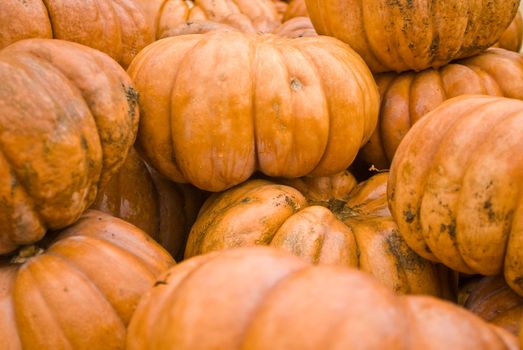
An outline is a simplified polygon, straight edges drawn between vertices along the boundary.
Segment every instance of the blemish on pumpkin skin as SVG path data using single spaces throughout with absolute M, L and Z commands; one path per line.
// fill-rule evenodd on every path
M 488 199 L 488 200 L 484 202 L 483 209 L 485 209 L 487 212 L 488 218 L 490 222 L 495 222 L 496 220 L 496 215 L 493 209 L 492 208 L 492 204 L 491 199 Z
M 513 283 L 519 286 L 523 286 L 523 276 L 520 276 L 516 278 L 513 281 Z
M 123 89 L 125 93 L 129 109 L 128 114 L 131 119 L 134 119 L 136 114 L 136 106 L 138 105 L 139 99 L 139 93 L 131 86 L 126 87 L 126 86 L 122 84 Z
M 396 258 L 395 261 L 396 267 L 399 273 L 401 270 L 412 271 L 418 271 L 423 270 L 425 266 L 424 261 L 422 258 L 409 248 L 405 242 L 395 229 L 390 235 L 385 238 L 385 240 L 388 252 L 392 254 Z
M 292 78 L 290 84 L 292 90 L 294 91 L 298 91 L 302 89 L 303 87 L 303 85 L 301 81 L 297 78 Z
M 410 224 L 411 223 L 413 222 L 415 218 L 415 214 L 413 213 L 412 212 L 410 208 L 403 212 L 405 222 Z

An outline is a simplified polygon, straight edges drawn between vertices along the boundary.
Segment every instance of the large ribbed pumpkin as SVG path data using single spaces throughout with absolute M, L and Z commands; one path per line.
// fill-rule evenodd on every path
M 315 37 L 288 39 L 273 35 L 248 35 L 237 32 L 218 31 L 205 34 L 177 36 L 158 41 L 149 46 L 140 53 L 129 68 L 129 72 L 141 95 L 140 104 L 142 116 L 139 133 L 139 144 L 150 164 L 161 173 L 174 181 L 187 181 L 204 190 L 217 191 L 229 188 L 246 180 L 257 170 L 267 175 L 293 178 L 310 174 L 331 175 L 344 170 L 350 165 L 361 146 L 366 143 L 376 124 L 379 105 L 378 91 L 372 76 L 361 58 L 345 44 L 333 38 Z
M 400 293 L 429 294 L 451 298 L 450 278 L 444 277 L 445 271 L 440 271 L 432 264 L 412 252 L 401 238 L 387 208 L 386 189 L 388 174 L 379 174 L 367 181 L 356 185 L 356 181 L 350 173 L 346 172 L 335 176 L 320 178 L 308 178 L 286 181 L 289 186 L 262 180 L 252 180 L 223 193 L 212 195 L 204 205 L 190 233 L 185 253 L 186 258 L 222 249 L 259 245 L 267 245 L 288 251 L 312 263 L 355 267 L 371 273 L 390 289 Z
M 17 350 L 28 349 L 125 350 L 126 328 L 141 297 L 153 284 L 158 275 L 175 263 L 167 252 L 139 229 L 121 220 L 96 211 L 88 211 L 73 225 L 39 246 L 26 247 L 10 260 L 5 259 L 0 262 L 0 335 L 2 349 Z
M 355 270 L 329 266 L 314 266 L 280 251 L 264 247 L 235 249 L 201 256 L 183 262 L 166 272 L 141 301 L 131 321 L 127 341 L 127 350 L 171 350 L 237 349 L 268 350 L 361 349 L 415 350 L 459 349 L 464 350 L 517 350 L 517 339 L 506 331 L 490 325 L 471 313 L 454 305 L 431 297 L 421 296 L 397 297 L 368 275 Z
M 523 43 L 523 17 L 520 11 L 518 13 L 511 24 L 503 34 L 499 41 L 497 42 L 495 46 L 516 52 L 518 52 L 521 50 Z
M 409 72 L 400 74 L 392 73 L 380 74 L 375 77 L 381 94 L 381 107 L 378 125 L 369 142 L 361 151 L 360 157 L 369 163 L 381 169 L 389 168 L 392 159 L 402 139 L 414 123 L 448 99 L 456 96 L 468 94 L 480 94 L 509 97 L 523 100 L 523 55 L 501 49 L 490 49 L 483 53 L 474 57 L 453 63 L 438 69 L 430 69 L 419 73 Z
M 403 236 L 411 248 L 424 257 L 444 264 L 458 271 L 488 275 L 504 274 L 508 284 L 519 294 L 523 295 L 523 166 L 523 104 L 520 100 L 485 96 L 463 96 L 449 100 L 414 125 L 400 145 L 392 164 L 388 187 L 389 206 Z
M 188 232 L 196 217 L 203 201 L 203 193 L 190 185 L 178 184 L 168 181 L 145 164 L 133 148 L 119 172 L 112 177 L 109 183 L 98 194 L 96 201 L 91 207 L 121 218 L 146 232 L 171 253 L 175 257 L 182 257 Z
M 46 39 L 28 39 L 14 44 L 0 51 L 0 175 L 2 179 L 0 187 L 0 254 L 12 251 L 19 245 L 30 244 L 40 239 L 48 229 L 58 229 L 73 223 L 94 200 L 99 186 L 103 186 L 122 164 L 136 137 L 139 116 L 137 100 L 138 96 L 124 70 L 108 56 L 98 51 L 70 42 Z
M 489 322 L 505 329 L 516 335 L 519 333 L 520 323 L 523 316 L 523 298 L 514 292 L 506 283 L 502 276 L 494 276 L 490 277 L 485 277 L 473 285 L 470 294 L 464 303 L 464 307 Z
M 452 60 L 472 56 L 491 46 L 498 41 L 518 11 L 519 0 L 497 0 L 491 1 L 455 0 L 422 1 L 402 0 L 398 1 L 378 0 L 306 0 L 308 11 L 318 33 L 333 36 L 347 43 L 362 56 L 374 73 L 393 71 L 420 70 L 432 67 L 436 68 L 444 65 Z

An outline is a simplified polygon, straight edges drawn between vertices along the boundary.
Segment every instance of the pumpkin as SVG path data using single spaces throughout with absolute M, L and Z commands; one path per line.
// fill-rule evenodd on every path
M 0 143 L 2 151 L 0 157 L 0 175 L 3 180 L 0 187 L 0 254 L 12 251 L 19 245 L 26 245 L 40 240 L 48 229 L 58 229 L 74 223 L 84 210 L 93 203 L 99 186 L 103 186 L 122 164 L 136 137 L 139 116 L 138 95 L 125 71 L 114 61 L 101 52 L 70 42 L 46 39 L 28 39 L 14 44 L 0 51 L 0 126 Z
M 374 275 L 385 285 L 396 292 L 428 294 L 453 298 L 448 282 L 451 278 L 447 271 L 438 271 L 436 267 L 412 252 L 401 238 L 387 208 L 386 191 L 387 173 L 380 174 L 359 185 L 350 173 L 345 172 L 331 177 L 298 179 L 283 181 L 289 186 L 263 180 L 252 180 L 220 194 L 213 194 L 204 205 L 189 235 L 185 252 L 185 258 L 229 248 L 259 245 L 267 245 L 285 250 L 315 264 L 328 264 L 357 267 Z
M 425 258 L 440 262 L 457 271 L 469 274 L 495 275 L 504 273 L 507 282 L 519 295 L 523 295 L 523 251 L 522 247 L 523 237 L 523 192 L 519 190 L 522 184 L 523 166 L 523 102 L 519 100 L 479 95 L 457 97 L 446 102 L 416 123 L 400 144 L 392 163 L 388 186 L 389 207 L 403 237 L 411 248 Z
M 294 17 L 284 22 L 273 34 L 289 38 L 309 37 L 318 35 L 313 27 L 312 23 L 308 17 Z
M 307 9 L 318 34 L 333 36 L 347 43 L 360 54 L 374 73 L 393 71 L 400 72 L 410 70 L 420 71 L 429 68 L 438 68 L 453 60 L 472 56 L 481 52 L 497 42 L 518 12 L 519 0 L 476 1 L 472 0 L 441 0 L 432 2 L 420 1 L 353 0 L 306 0 Z
M 313 174 L 317 176 L 331 175 L 344 170 L 352 162 L 360 147 L 365 144 L 376 125 L 379 99 L 376 85 L 366 65 L 348 46 L 335 39 L 326 37 L 313 37 L 289 39 L 271 35 L 247 35 L 239 32 L 216 31 L 206 34 L 178 36 L 164 39 L 150 45 L 137 56 L 128 71 L 141 95 L 140 103 L 141 117 L 138 142 L 148 162 L 163 175 L 176 182 L 188 182 L 202 189 L 215 192 L 227 189 L 246 180 L 257 170 L 269 176 L 293 178 Z
M 164 247 L 172 256 L 182 257 L 186 239 L 189 231 L 203 202 L 203 193 L 188 185 L 174 183 L 167 180 L 145 164 L 133 148 L 127 158 L 121 169 L 99 193 L 91 208 L 100 210 L 122 219 L 136 226 L 147 233 Z
M 125 349 L 126 328 L 141 297 L 153 284 L 158 275 L 174 264 L 172 258 L 158 245 L 139 229 L 121 220 L 100 212 L 89 210 L 74 224 L 40 245 L 25 247 L 9 261 L 4 258 L 0 265 L 0 333 L 3 348 L 12 350 L 31 349 Z
M 130 323 L 127 339 L 128 350 L 201 349 L 394 349 L 459 349 L 468 350 L 517 349 L 517 339 L 512 335 L 483 321 L 478 317 L 452 304 L 427 296 L 397 297 L 365 273 L 354 270 L 331 266 L 313 266 L 284 252 L 264 247 L 234 249 L 200 256 L 183 262 L 164 273 L 142 299 Z
M 149 7 L 148 13 L 150 18 L 155 21 L 157 30 L 156 37 L 165 37 L 167 32 L 185 22 L 207 20 L 231 25 L 234 27 L 240 27 L 253 28 L 255 32 L 270 32 L 281 23 L 277 9 L 272 0 L 193 0 L 157 0 L 149 2 L 151 0 L 140 0 L 144 5 Z
M 516 52 L 518 52 L 521 50 L 523 42 L 523 18 L 521 12 L 518 12 L 516 16 L 513 21 L 496 44 L 495 46 Z
M 272 0 L 278 14 L 278 18 L 281 20 L 283 20 L 289 4 L 285 1 L 281 0 Z
M 464 304 L 465 308 L 489 322 L 505 329 L 516 335 L 519 331 L 521 318 L 523 315 L 523 298 L 510 289 L 502 276 L 493 276 L 491 277 L 485 277 L 473 285 L 470 293 Z
M 204 20 L 194 20 L 196 21 L 185 22 L 164 32 L 162 38 L 191 34 L 204 34 L 216 31 L 242 31 L 240 32 L 255 34 L 256 32 L 254 28 L 248 26 L 246 27 L 234 27 L 234 24 L 227 24 Z M 308 37 L 317 35 L 309 18 L 303 17 L 295 17 L 283 23 L 273 31 L 273 34 L 284 37 L 289 38 Z
M 500 49 L 490 49 L 483 53 L 474 57 L 453 63 L 438 69 L 430 69 L 419 73 L 409 72 L 400 74 L 392 73 L 386 73 L 375 76 L 381 95 L 381 107 L 378 125 L 369 142 L 360 153 L 360 158 L 380 169 L 388 169 L 391 161 L 401 141 L 412 125 L 447 99 L 466 94 L 483 94 L 523 99 L 523 55 Z
M 147 15 L 137 0 L 85 0 L 81 1 L 71 0 L 1 0 L 0 5 L 0 49 L 16 41 L 29 38 L 53 38 L 72 41 L 97 49 L 108 54 L 125 67 L 129 64 L 134 56 L 144 47 L 155 40 L 154 31 L 148 24 Z
M 293 18 L 298 17 L 309 17 L 306 5 L 305 0 L 291 0 L 289 3 L 284 16 L 284 21 L 287 21 Z

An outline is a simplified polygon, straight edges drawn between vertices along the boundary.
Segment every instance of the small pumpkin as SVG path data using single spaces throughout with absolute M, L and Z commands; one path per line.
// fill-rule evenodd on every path
M 173 257 L 183 257 L 183 252 L 188 233 L 197 215 L 203 200 L 203 193 L 189 185 L 179 184 L 168 181 L 143 162 L 136 151 L 132 148 L 127 158 L 121 169 L 99 193 L 91 209 L 97 209 L 122 219 L 140 228 L 163 246 Z
M 284 16 L 284 21 L 287 21 L 293 18 L 298 17 L 309 17 L 306 5 L 305 0 L 291 0 L 289 3 Z
M 142 299 L 130 323 L 127 344 L 129 350 L 206 349 L 286 349 L 423 349 L 500 350 L 517 349 L 517 338 L 505 331 L 490 325 L 466 310 L 435 298 L 423 296 L 396 296 L 366 274 L 355 270 L 331 266 L 313 266 L 284 252 L 264 247 L 234 249 L 200 256 L 185 261 L 166 272 Z
M 74 224 L 38 246 L 25 247 L 9 261 L 4 258 L 0 263 L 0 333 L 3 348 L 12 350 L 31 349 L 87 349 L 108 350 L 125 348 L 126 328 L 141 297 L 153 284 L 158 275 L 175 263 L 167 252 L 139 229 L 121 220 L 100 212 L 89 210 Z
M 520 52 L 522 48 L 523 42 L 523 17 L 521 12 L 518 12 L 516 16 L 513 21 L 496 44 L 495 46 L 512 51 L 516 52 Z
M 429 294 L 451 298 L 448 272 L 444 282 L 440 280 L 441 273 L 436 267 L 412 252 L 401 238 L 388 210 L 385 193 L 388 174 L 380 174 L 359 185 L 350 173 L 346 172 L 334 176 L 319 178 L 307 178 L 284 181 L 287 185 L 278 184 L 264 180 L 252 180 L 220 194 L 213 194 L 204 205 L 189 235 L 185 252 L 186 258 L 228 248 L 262 245 L 283 249 L 313 263 L 356 267 L 372 274 L 390 289 L 400 293 L 410 293 Z
M 480 55 L 453 63 L 438 69 L 430 69 L 419 73 L 409 72 L 400 74 L 392 73 L 386 73 L 375 76 L 381 95 L 381 106 L 378 125 L 369 142 L 360 152 L 360 158 L 380 169 L 388 169 L 398 146 L 411 127 L 424 116 L 449 98 L 467 94 L 480 94 L 509 97 L 523 100 L 523 55 L 501 49 L 490 49 Z
M 12 251 L 18 246 L 30 244 L 40 240 L 48 229 L 60 229 L 75 222 L 84 210 L 92 204 L 96 197 L 98 186 L 103 187 L 114 173 L 118 171 L 136 137 L 139 116 L 138 95 L 125 71 L 108 56 L 98 51 L 75 43 L 58 40 L 42 39 L 29 39 L 17 42 L 0 51 L 0 126 L 0 145 L 2 151 L 0 157 L 0 175 L 2 179 L 0 190 L 0 254 Z
M 454 270 L 469 274 L 495 275 L 504 274 L 506 281 L 519 295 L 523 295 L 523 248 L 523 193 L 520 189 L 523 182 L 523 104 L 521 100 L 477 95 L 456 97 L 446 102 L 416 123 L 400 144 L 392 163 L 388 187 L 389 207 L 403 237 L 411 248 L 425 258 L 442 263 Z
M 483 277 L 480 281 L 473 285 L 472 289 L 467 299 L 465 300 L 464 307 L 488 322 L 505 329 L 515 335 L 519 334 L 520 323 L 523 316 L 523 298 L 514 292 L 506 283 L 502 276 Z
M 289 39 L 273 35 L 248 35 L 234 31 L 216 31 L 205 34 L 178 36 L 164 39 L 150 45 L 137 56 L 128 71 L 140 93 L 141 118 L 138 141 L 148 163 L 163 175 L 176 182 L 189 182 L 202 189 L 210 191 L 222 191 L 246 180 L 257 170 L 269 176 L 294 178 L 311 174 L 318 176 L 335 174 L 347 168 L 354 159 L 360 147 L 365 144 L 376 125 L 379 97 L 373 78 L 364 62 L 345 44 L 335 39 L 326 37 L 308 37 Z
M 317 32 L 322 35 L 333 36 L 347 43 L 360 54 L 374 73 L 393 71 L 400 72 L 410 70 L 420 71 L 429 68 L 438 68 L 453 60 L 472 56 L 481 52 L 498 41 L 515 16 L 518 10 L 519 0 L 490 1 L 460 0 L 439 0 L 435 2 L 372 0 L 306 0 L 307 9 Z

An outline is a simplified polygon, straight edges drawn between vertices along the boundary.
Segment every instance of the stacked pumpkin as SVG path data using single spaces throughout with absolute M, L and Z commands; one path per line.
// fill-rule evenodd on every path
M 29 1 L 5 0 L 0 5 L 0 146 L 1 187 L 0 230 L 0 332 L 9 349 L 202 349 L 215 348 L 516 349 L 523 288 L 521 254 L 523 206 L 519 189 L 523 172 L 523 57 L 516 53 L 521 45 L 521 15 L 516 16 L 519 0 L 482 3 L 471 1 L 410 2 L 326 0 L 149 0 Z M 498 275 L 467 285 L 471 293 L 464 305 L 478 316 L 456 306 L 458 274 Z M 357 158 L 387 171 L 358 180 L 347 170 Z

